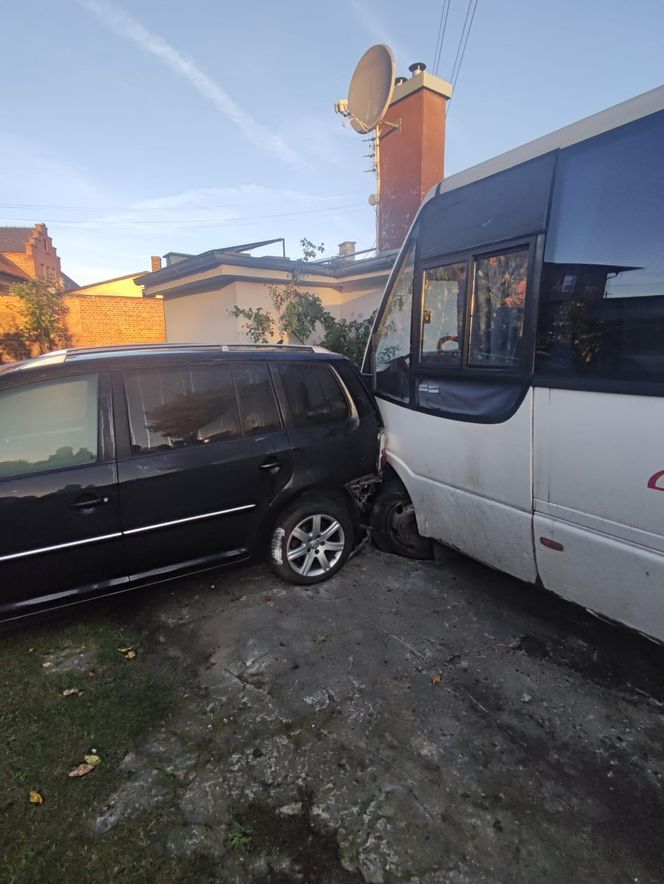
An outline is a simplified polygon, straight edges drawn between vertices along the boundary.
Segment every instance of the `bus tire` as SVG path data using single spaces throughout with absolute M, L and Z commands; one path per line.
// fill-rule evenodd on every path
M 405 488 L 400 482 L 392 480 L 383 485 L 375 499 L 371 515 L 371 526 L 374 543 L 380 550 L 414 559 L 431 559 L 433 555 L 432 541 L 421 536 L 418 531 L 413 505 Z

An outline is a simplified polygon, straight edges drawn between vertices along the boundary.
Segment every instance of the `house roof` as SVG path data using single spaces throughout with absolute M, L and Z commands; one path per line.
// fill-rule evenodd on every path
M 321 261 L 309 262 L 273 256 L 254 257 L 236 252 L 237 247 L 229 247 L 222 249 L 214 249 L 179 261 L 158 271 L 148 273 L 140 278 L 140 284 L 147 289 L 186 278 L 224 265 L 249 269 L 277 270 L 291 273 L 295 271 L 310 278 L 315 276 L 341 278 L 389 269 L 395 261 L 398 250 L 390 250 L 370 258 L 354 260 L 339 256 Z
M 26 273 L 19 267 L 0 253 L 0 275 L 5 275 L 17 278 L 18 279 L 30 279 L 29 275 Z
M 26 242 L 35 231 L 35 227 L 0 227 L 0 252 L 24 252 Z
M 66 274 L 61 272 L 61 276 L 64 286 L 64 291 L 71 292 L 81 287 L 77 283 Z
M 80 289 L 96 288 L 102 286 L 128 279 L 142 279 L 146 272 L 141 270 L 133 273 L 89 283 L 81 286 L 75 283 L 67 277 L 68 280 L 73 283 L 73 288 L 67 290 L 73 292 Z

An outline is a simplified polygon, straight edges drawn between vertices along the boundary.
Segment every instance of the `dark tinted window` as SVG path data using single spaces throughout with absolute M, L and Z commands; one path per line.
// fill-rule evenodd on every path
M 284 387 L 288 406 L 294 425 L 299 427 L 344 420 L 348 415 L 348 403 L 337 379 L 328 365 L 299 362 L 279 365 L 279 370 Z
M 560 152 L 541 288 L 537 364 L 539 372 L 592 378 L 661 380 L 664 376 L 664 168 L 664 113 L 659 113 Z
M 230 368 L 223 366 L 182 366 L 156 370 L 127 372 L 125 379 L 132 451 L 138 453 L 154 450 L 164 450 L 234 438 L 240 435 L 234 388 Z
M 0 478 L 94 463 L 97 459 L 98 445 L 98 379 L 96 375 L 65 378 L 26 385 L 0 393 Z
M 256 435 L 276 431 L 281 427 L 276 403 L 267 367 L 264 363 L 252 363 L 233 367 L 236 382 L 239 407 L 244 435 Z

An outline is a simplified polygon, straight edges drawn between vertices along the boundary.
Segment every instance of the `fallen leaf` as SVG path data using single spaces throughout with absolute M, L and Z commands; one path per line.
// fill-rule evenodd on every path
M 95 769 L 95 765 L 86 762 L 80 764 L 75 768 L 68 772 L 67 776 L 71 778 L 75 778 L 82 777 L 87 775 Z
M 38 790 L 31 790 L 29 793 L 29 801 L 31 804 L 40 805 L 44 803 L 44 798 Z
M 271 605 L 273 602 L 272 598 L 271 596 L 268 596 L 264 597 L 264 602 L 267 604 Z
M 125 647 L 123 648 L 119 648 L 117 649 L 125 658 L 130 660 L 134 659 L 137 655 L 136 650 L 130 647 Z
M 62 691 L 62 696 L 67 697 L 76 695 L 80 695 L 84 693 L 77 688 L 68 688 Z
M 329 640 L 329 635 L 326 633 L 319 633 L 315 638 L 316 643 L 323 643 Z
M 431 680 L 433 685 L 437 685 L 441 684 L 442 678 L 440 674 L 434 674 Z
M 88 764 L 94 767 L 98 765 L 101 761 L 101 757 L 98 755 L 93 753 L 84 755 L 84 761 Z

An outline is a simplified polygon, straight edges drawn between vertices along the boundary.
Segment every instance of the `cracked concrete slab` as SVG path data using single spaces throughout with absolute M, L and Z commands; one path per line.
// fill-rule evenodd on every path
M 662 652 L 643 639 L 603 623 L 555 598 L 456 556 L 441 563 L 418 563 L 366 550 L 332 580 L 317 587 L 286 587 L 260 566 L 186 581 L 142 597 L 138 617 L 159 636 L 162 648 L 190 666 L 201 693 L 185 699 L 174 720 L 146 746 L 143 759 L 128 764 L 138 790 L 146 769 L 173 773 L 182 767 L 186 775 L 173 781 L 180 820 L 172 830 L 169 851 L 216 856 L 219 881 L 285 881 L 448 882 L 660 882 L 664 876 L 664 780 Z M 229 848 L 228 826 L 241 825 L 250 841 L 242 850 Z

